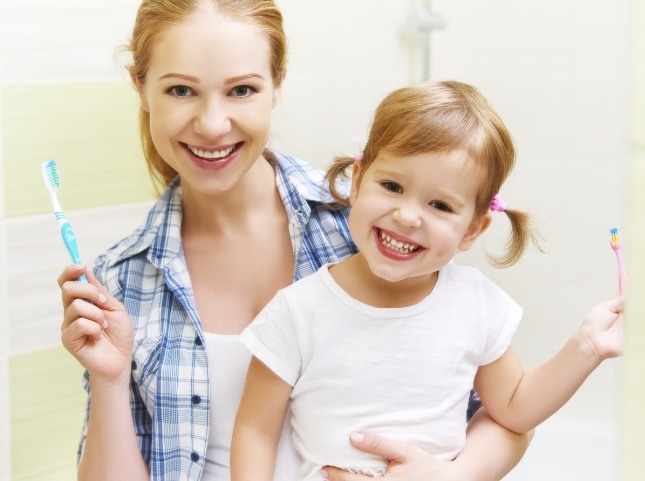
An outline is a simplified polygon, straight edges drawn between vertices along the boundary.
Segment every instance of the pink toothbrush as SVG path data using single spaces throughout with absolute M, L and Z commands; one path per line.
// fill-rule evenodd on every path
M 623 261 L 622 256 L 622 244 L 619 233 L 617 228 L 611 228 L 610 231 L 610 244 L 616 255 L 618 264 L 619 284 L 619 293 L 621 296 L 624 295 L 626 288 L 626 275 Z

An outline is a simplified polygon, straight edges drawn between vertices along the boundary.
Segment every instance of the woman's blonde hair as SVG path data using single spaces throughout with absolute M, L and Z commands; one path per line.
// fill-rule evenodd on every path
M 515 150 L 510 133 L 495 110 L 483 95 L 473 86 L 455 81 L 438 81 L 421 83 L 393 91 L 383 99 L 375 111 L 367 143 L 362 153 L 358 178 L 352 179 L 359 187 L 362 174 L 366 171 L 383 148 L 396 155 L 407 156 L 423 153 L 459 149 L 467 149 L 485 174 L 476 201 L 476 215 L 483 215 L 488 212 L 491 202 L 514 167 L 515 159 Z M 508 242 L 506 254 L 500 257 L 489 256 L 491 263 L 497 267 L 507 267 L 517 262 L 531 241 L 539 248 L 528 214 L 508 207 L 505 212 L 511 223 L 511 237 Z M 357 159 L 350 157 L 338 157 L 327 172 L 326 183 L 335 201 L 344 206 L 349 205 L 349 199 L 341 195 L 336 188 L 336 182 L 339 176 L 345 175 Z
M 143 0 L 137 14 L 130 42 L 123 49 L 131 54 L 131 62 L 127 67 L 131 77 L 143 85 L 148 71 L 154 46 L 159 38 L 168 28 L 185 20 L 204 6 L 212 5 L 219 13 L 232 19 L 257 25 L 266 32 L 270 46 L 272 80 L 276 87 L 281 85 L 286 71 L 287 43 L 283 27 L 281 12 L 272 0 Z M 139 116 L 140 133 L 142 145 L 149 172 L 154 181 L 165 188 L 178 173 L 165 162 L 156 149 L 151 136 L 149 124 L 149 113 L 141 108 Z

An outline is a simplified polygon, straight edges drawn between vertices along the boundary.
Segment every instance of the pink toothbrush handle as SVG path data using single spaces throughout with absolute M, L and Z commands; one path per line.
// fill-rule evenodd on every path
M 619 293 L 621 296 L 625 294 L 627 286 L 627 282 L 625 269 L 620 248 L 616 253 L 618 264 L 619 286 Z

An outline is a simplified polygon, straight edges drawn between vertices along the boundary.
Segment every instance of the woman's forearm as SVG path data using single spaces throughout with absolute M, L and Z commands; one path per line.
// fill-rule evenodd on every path
M 83 450 L 78 469 L 78 481 L 85 481 L 149 481 L 149 476 L 148 468 L 141 454 L 134 427 L 129 400 L 129 388 L 127 383 L 121 383 L 117 385 L 94 383 L 90 379 L 91 393 L 91 398 L 87 432 Z
M 467 433 L 467 441 L 465 446 L 454 463 L 459 463 L 462 481 L 499 481 L 515 467 L 521 459 L 528 448 L 533 432 L 522 434 L 516 434 L 499 425 L 489 417 L 484 408 L 480 408 L 473 416 L 469 423 Z

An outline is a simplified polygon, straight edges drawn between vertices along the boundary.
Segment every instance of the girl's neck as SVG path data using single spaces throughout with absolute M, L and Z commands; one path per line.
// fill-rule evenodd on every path
M 331 267 L 330 273 L 334 279 L 345 292 L 355 299 L 371 306 L 381 308 L 399 308 L 412 306 L 420 302 L 432 292 L 438 280 L 439 272 L 435 272 L 426 276 L 412 277 L 395 282 L 390 282 L 374 275 L 362 254 L 359 253 Z

